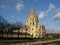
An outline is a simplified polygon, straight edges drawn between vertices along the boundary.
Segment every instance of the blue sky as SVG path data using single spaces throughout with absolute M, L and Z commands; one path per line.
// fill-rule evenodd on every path
M 26 20 L 30 12 L 32 7 L 34 7 L 35 12 L 38 17 L 39 21 L 39 22 L 41 25 L 45 25 L 46 29 L 48 29 L 48 33 L 49 32 L 50 32 L 49 30 L 51 30 L 51 32 L 55 32 L 59 32 L 60 34 L 59 30 L 60 32 L 60 7 L 59 3 L 60 5 L 60 0 L 0 0 L 0 15 L 2 15 L 8 22 L 13 23 L 17 21 L 22 22 L 24 25 L 26 22 Z

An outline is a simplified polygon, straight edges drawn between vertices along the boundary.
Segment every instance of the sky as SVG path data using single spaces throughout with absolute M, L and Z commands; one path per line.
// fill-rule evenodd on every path
M 14 23 L 18 21 L 18 22 L 22 22 L 24 25 L 26 22 L 26 20 L 28 16 L 31 11 L 32 7 L 34 7 L 34 10 L 36 14 L 38 17 L 38 18 L 40 25 L 45 25 L 47 32 L 50 32 L 48 33 L 52 32 L 56 33 L 60 33 L 60 0 L 0 0 L 0 15 L 1 15 L 10 23 Z

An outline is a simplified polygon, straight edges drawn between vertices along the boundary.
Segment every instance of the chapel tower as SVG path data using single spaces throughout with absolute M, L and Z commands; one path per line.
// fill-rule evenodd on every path
M 32 34 L 32 37 L 39 38 L 37 37 L 41 37 L 41 39 L 44 35 L 45 30 L 43 26 L 39 24 L 38 18 L 36 14 L 35 13 L 34 8 L 32 8 L 30 13 L 27 19 L 26 23 L 27 29 L 27 34 L 28 32 L 31 36 Z
M 34 8 L 32 8 L 27 20 L 26 25 L 31 29 L 29 31 L 32 36 L 33 34 L 33 37 L 37 37 L 39 35 L 37 34 L 38 32 L 37 28 L 39 23 L 38 18 L 35 13 L 34 10 Z
M 28 26 L 37 27 L 38 23 L 38 18 L 35 13 L 34 10 L 34 8 L 32 8 L 27 20 L 26 25 Z

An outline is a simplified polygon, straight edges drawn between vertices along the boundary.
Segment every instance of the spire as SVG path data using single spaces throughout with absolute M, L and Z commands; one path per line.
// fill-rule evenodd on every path
M 32 6 L 31 12 L 34 13 L 34 8 Z

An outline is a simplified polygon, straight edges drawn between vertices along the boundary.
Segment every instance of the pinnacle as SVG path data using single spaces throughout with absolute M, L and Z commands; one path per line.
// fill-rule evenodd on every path
M 34 8 L 32 6 L 31 12 L 34 13 Z

